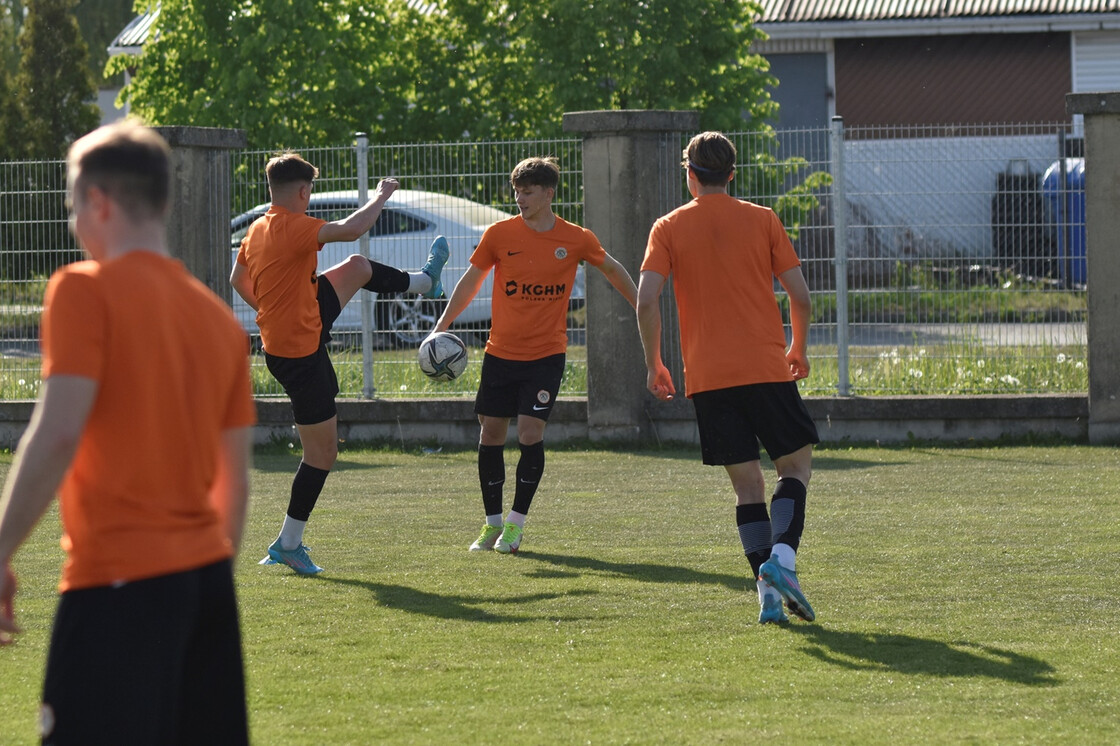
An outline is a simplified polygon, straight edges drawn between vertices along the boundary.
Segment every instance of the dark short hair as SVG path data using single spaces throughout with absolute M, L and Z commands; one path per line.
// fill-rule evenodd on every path
M 537 186 L 555 189 L 559 182 L 560 172 L 556 158 L 549 156 L 545 157 L 530 157 L 519 162 L 512 171 L 510 177 L 510 184 L 516 187 Z
M 318 176 L 318 169 L 293 151 L 284 151 L 269 160 L 265 168 L 266 177 L 270 188 L 298 182 L 303 183 L 313 183 Z
M 155 131 L 134 120 L 129 119 L 101 127 L 75 141 L 69 150 L 67 162 L 70 195 L 80 194 L 90 187 L 96 187 L 104 192 L 133 220 L 144 220 L 164 216 L 170 200 L 170 149 L 166 141 Z
M 737 154 L 734 144 L 721 132 L 707 131 L 693 137 L 683 152 L 683 166 L 692 169 L 701 184 L 707 186 L 721 186 L 726 184 L 734 170 Z

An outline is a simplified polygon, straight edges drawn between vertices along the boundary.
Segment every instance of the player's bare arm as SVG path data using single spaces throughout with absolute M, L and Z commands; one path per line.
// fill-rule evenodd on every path
M 806 378 L 810 372 L 810 365 L 807 349 L 808 334 L 811 317 L 811 296 L 800 267 L 794 267 L 778 276 L 779 281 L 790 299 L 791 337 L 791 344 L 786 356 L 795 380 Z
M 662 328 L 660 310 L 660 298 L 666 278 L 658 273 L 647 270 L 640 273 L 636 303 L 637 320 L 647 368 L 647 389 L 660 400 L 665 401 L 672 399 L 676 391 L 671 376 L 662 359 L 660 345 Z
M 619 293 L 630 303 L 632 307 L 636 307 L 637 301 L 637 289 L 632 278 L 623 265 L 607 253 L 605 260 L 600 266 L 596 267 Z
M 252 427 L 242 427 L 223 430 L 219 447 L 216 473 L 210 491 L 210 501 L 217 511 L 229 537 L 235 556 L 239 551 L 247 512 L 249 485 L 248 473 L 251 460 L 252 438 Z
M 246 303 L 251 308 L 255 311 L 259 311 L 259 305 L 254 292 L 252 279 L 247 268 L 236 261 L 234 261 L 233 269 L 231 273 L 230 280 L 231 286 Z
M 455 320 L 476 296 L 489 270 L 482 270 L 471 263 L 457 283 L 449 299 L 446 307 L 434 327 L 433 332 L 445 332 Z
M 353 213 L 342 220 L 326 223 L 320 229 L 317 237 L 319 244 L 354 241 L 373 228 L 386 202 L 399 186 L 397 179 L 383 179 L 378 184 L 375 192 L 368 202 Z
M 92 379 L 75 376 L 52 376 L 43 382 L 41 398 L 33 413 L 29 427 L 21 439 L 16 458 L 6 481 L 0 503 L 0 567 L 5 576 L 0 591 L 0 635 L 8 636 L 18 631 L 11 602 L 15 592 L 15 579 L 9 565 L 11 557 L 32 531 L 50 504 L 73 458 L 98 389 L 98 383 Z

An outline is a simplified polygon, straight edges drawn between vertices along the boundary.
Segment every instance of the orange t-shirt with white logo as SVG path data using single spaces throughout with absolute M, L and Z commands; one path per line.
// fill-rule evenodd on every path
M 272 205 L 266 214 L 252 224 L 241 244 L 236 261 L 248 269 L 259 308 L 256 318 L 265 351 L 276 356 L 291 358 L 306 357 L 319 349 L 322 326 L 317 299 L 317 258 L 323 244 L 318 243 L 318 233 L 326 221 Z
M 504 359 L 526 361 L 563 353 L 567 350 L 567 317 L 569 301 L 580 260 L 599 266 L 605 261 L 606 253 L 593 232 L 556 217 L 553 228 L 542 232 L 534 231 L 517 215 L 490 225 L 470 258 L 471 264 L 484 271 L 494 270 L 491 328 L 485 352 Z
M 247 337 L 228 306 L 191 275 L 179 261 L 147 251 L 133 251 L 107 262 L 82 261 L 57 270 L 48 284 L 41 327 L 43 379 L 64 375 L 94 379 L 99 386 L 71 466 L 61 485 L 59 499 L 63 531 L 61 543 L 67 554 L 59 591 L 109 585 L 198 568 L 231 556 L 233 551 L 209 492 L 215 478 L 222 431 L 254 425 L 256 418 L 249 374 Z
M 702 195 L 657 220 L 652 228 L 641 269 L 671 277 L 678 310 L 687 397 L 699 392 L 750 384 L 793 380 L 786 357 L 786 336 L 774 289 L 774 277 L 801 264 L 786 232 L 773 210 L 724 194 Z

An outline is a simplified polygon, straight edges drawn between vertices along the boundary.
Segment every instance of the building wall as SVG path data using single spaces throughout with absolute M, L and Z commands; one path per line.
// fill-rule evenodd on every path
M 1064 98 L 1071 86 L 1070 35 L 1066 33 L 1007 34 L 835 39 L 836 110 L 848 126 L 928 124 L 996 124 L 1010 122 L 1047 122 L 1068 121 Z

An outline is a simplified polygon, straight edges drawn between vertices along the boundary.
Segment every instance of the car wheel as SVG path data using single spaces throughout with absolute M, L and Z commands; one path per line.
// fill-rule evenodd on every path
M 394 347 L 417 347 L 430 332 L 437 319 L 437 305 L 431 301 L 414 295 L 401 295 L 378 300 L 376 317 L 377 331 L 386 335 L 388 343 Z

